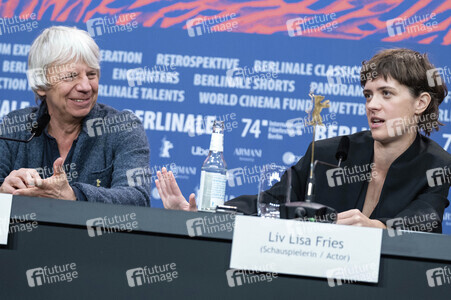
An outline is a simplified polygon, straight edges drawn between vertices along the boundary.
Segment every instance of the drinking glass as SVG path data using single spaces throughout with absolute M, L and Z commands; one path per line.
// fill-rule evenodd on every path
M 291 168 L 286 168 L 282 166 L 273 165 L 266 166 L 260 173 L 259 184 L 258 188 L 257 207 L 258 215 L 267 218 L 280 218 L 280 213 L 279 208 L 281 204 L 288 203 L 290 202 L 291 185 Z

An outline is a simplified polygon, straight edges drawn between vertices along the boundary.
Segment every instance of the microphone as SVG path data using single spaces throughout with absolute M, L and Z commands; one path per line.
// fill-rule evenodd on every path
M 311 171 L 309 176 L 305 198 L 305 201 L 295 202 L 285 204 L 280 206 L 280 218 L 287 219 L 296 219 L 306 221 L 310 221 L 328 223 L 335 223 L 337 216 L 336 210 L 332 208 L 318 203 L 314 203 L 315 172 L 316 166 L 319 163 L 331 167 L 338 168 L 342 162 L 346 160 L 349 151 L 350 141 L 347 136 L 343 136 L 340 140 L 335 156 L 338 161 L 338 166 L 323 161 L 315 160 L 311 167 Z
M 49 122 L 51 118 L 49 114 L 46 112 L 38 118 L 36 127 L 32 129 L 31 133 L 35 135 L 32 137 L 39 137 L 42 133 L 44 129 L 47 125 Z
M 348 136 L 343 136 L 340 140 L 335 156 L 338 161 L 338 165 L 329 164 L 329 163 L 317 160 L 316 159 L 311 167 L 312 169 L 308 180 L 307 189 L 305 199 L 306 202 L 314 202 L 314 196 L 315 174 L 315 170 L 318 163 L 328 166 L 336 168 L 340 166 L 341 162 L 346 160 L 349 149 L 350 142 Z
M 31 141 L 34 137 L 39 137 L 42 133 L 44 129 L 47 125 L 51 119 L 50 115 L 46 112 L 38 118 L 37 122 L 37 126 L 32 128 L 31 131 L 31 136 L 29 139 L 25 140 L 11 138 L 3 137 L 0 136 L 0 139 L 10 141 L 27 143 Z
M 338 147 L 337 151 L 335 156 L 338 161 L 338 167 L 340 166 L 341 162 L 342 162 L 346 161 L 349 149 L 350 143 L 349 137 L 347 136 L 343 136 L 340 141 Z

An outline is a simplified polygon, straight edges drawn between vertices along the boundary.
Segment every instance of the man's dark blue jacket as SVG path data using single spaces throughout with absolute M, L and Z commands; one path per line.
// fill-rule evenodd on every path
M 144 206 L 150 206 L 150 190 L 151 178 L 149 164 L 150 149 L 141 121 L 132 112 L 124 111 L 120 112 L 106 105 L 96 103 L 92 110 L 82 121 L 82 129 L 78 137 L 75 141 L 64 164 L 65 170 L 68 175 L 69 183 L 77 196 L 77 200 L 95 202 Z M 48 158 L 49 136 L 46 128 L 41 136 L 34 138 L 30 143 L 23 143 L 0 140 L 0 184 L 14 170 L 22 168 L 36 168 L 43 178 L 53 175 L 53 160 Z M 0 126 L 1 136 L 10 137 L 18 139 L 28 139 L 30 135 L 29 129 L 47 109 L 44 101 L 37 107 L 30 107 L 14 111 L 7 115 Z M 52 175 L 48 172 L 50 168 Z

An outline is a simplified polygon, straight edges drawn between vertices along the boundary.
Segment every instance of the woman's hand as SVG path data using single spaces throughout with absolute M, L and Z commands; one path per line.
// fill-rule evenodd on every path
M 55 160 L 53 167 L 54 173 L 50 178 L 37 180 L 35 181 L 35 185 L 31 187 L 26 187 L 18 189 L 13 192 L 13 195 L 17 195 L 39 197 L 43 197 L 59 199 L 70 200 L 77 200 L 73 190 L 69 184 L 66 174 L 63 167 L 64 160 L 61 157 Z
M 157 171 L 158 180 L 155 181 L 155 183 L 164 206 L 167 209 L 181 210 L 190 211 L 197 211 L 197 207 L 195 199 L 195 195 L 196 194 L 192 193 L 189 198 L 189 204 L 183 196 L 175 179 L 172 171 L 167 172 L 166 168 L 164 166 L 161 171 Z
M 13 194 L 13 192 L 19 189 L 26 189 L 42 183 L 42 180 L 39 174 L 35 169 L 31 169 L 21 168 L 22 169 L 12 171 L 5 179 L 1 187 L 0 188 L 0 192 L 3 193 Z
M 386 229 L 386 226 L 381 222 L 377 220 L 370 219 L 361 212 L 360 210 L 356 209 L 350 209 L 352 210 L 345 211 L 337 215 L 337 224 L 346 225 L 350 225 L 368 227 L 381 228 Z

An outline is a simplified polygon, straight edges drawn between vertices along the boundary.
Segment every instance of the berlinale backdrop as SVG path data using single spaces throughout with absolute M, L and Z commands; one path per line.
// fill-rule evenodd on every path
M 171 1 L 86 1 L 56 1 L 0 0 L 0 90 L 0 117 L 16 109 L 37 104 L 27 82 L 27 56 L 30 44 L 41 31 L 51 25 L 75 26 L 89 32 L 101 48 L 101 74 L 98 101 L 122 110 L 131 110 L 142 120 L 151 148 L 151 169 L 153 173 L 165 166 L 174 171 L 185 196 L 199 188 L 200 169 L 208 152 L 212 120 L 216 118 L 225 121 L 224 155 L 230 174 L 226 191 L 226 200 L 238 195 L 257 193 L 256 173 L 266 164 L 292 165 L 303 155 L 312 139 L 312 131 L 306 124 L 311 103 L 309 92 L 322 95 L 331 102 L 331 107 L 322 111 L 326 126 L 318 128 L 316 139 L 323 139 L 368 129 L 365 111 L 365 102 L 359 80 L 361 62 L 370 58 L 379 50 L 394 47 L 406 47 L 427 53 L 447 84 L 451 87 L 451 2 L 446 0 L 428 1 L 336 1 L 328 0 L 306 1 L 263 1 L 189 0 L 181 2 Z M 439 120 L 446 125 L 431 137 L 446 150 L 450 152 L 451 136 L 451 99 L 449 95 L 440 108 Z M 451 235 L 451 207 L 444 215 L 444 232 Z M 152 207 L 162 207 L 157 190 L 152 182 Z M 432 75 L 430 84 L 444 84 L 440 79 Z

